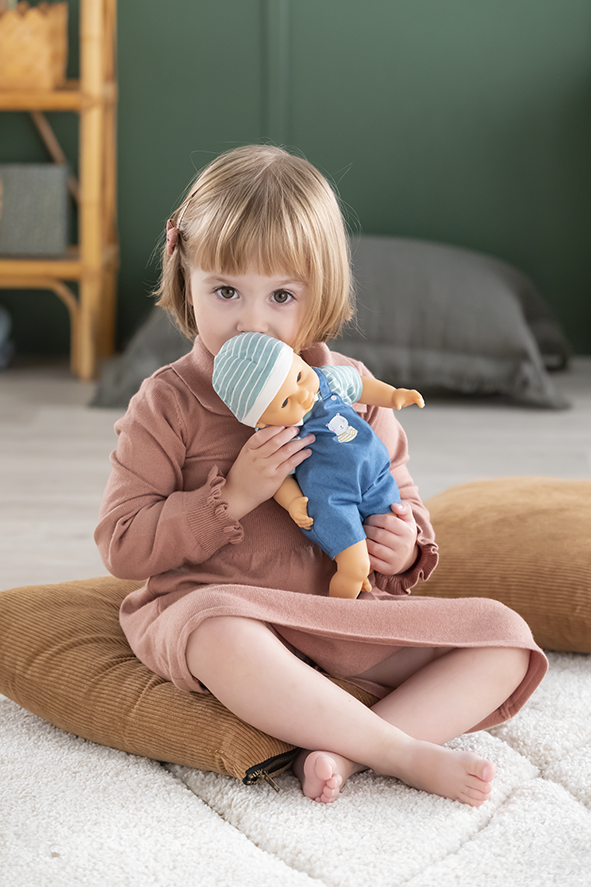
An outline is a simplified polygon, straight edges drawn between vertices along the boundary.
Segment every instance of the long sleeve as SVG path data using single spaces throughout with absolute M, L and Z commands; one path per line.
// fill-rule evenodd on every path
M 105 566 L 112 574 L 121 578 L 141 579 L 189 564 L 201 564 L 223 545 L 240 543 L 244 537 L 241 525 L 229 516 L 223 494 L 225 479 L 215 467 L 210 469 L 205 483 L 195 489 L 185 489 L 184 465 L 186 460 L 188 435 L 184 413 L 179 404 L 178 392 L 162 378 L 152 378 L 145 383 L 132 401 L 126 415 L 114 426 L 118 436 L 117 450 L 111 455 L 112 469 L 102 502 L 95 539 Z

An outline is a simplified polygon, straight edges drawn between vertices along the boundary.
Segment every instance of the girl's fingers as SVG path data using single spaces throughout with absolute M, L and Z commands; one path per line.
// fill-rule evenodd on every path
M 298 465 L 313 452 L 309 449 L 305 449 L 316 439 L 311 435 L 303 439 L 289 441 L 269 455 L 270 458 L 274 458 L 278 466 L 286 467 L 289 472 Z
M 370 517 L 364 523 L 364 527 L 367 537 L 375 542 L 388 546 L 388 540 L 394 537 L 394 539 L 402 539 L 416 535 L 416 524 L 396 520 L 389 516 L 385 516 L 390 520 L 378 524 L 374 523 Z M 374 517 L 383 517 L 381 516 L 371 516 Z
M 286 435 L 282 433 L 289 431 L 293 432 L 294 429 L 281 426 L 265 426 L 265 427 L 257 431 L 249 438 L 248 443 L 252 449 L 258 449 L 264 446 L 282 434 L 285 439 L 282 441 L 290 440 L 294 435 L 293 433 Z
M 414 522 L 414 516 L 411 508 L 409 504 L 403 503 L 396 503 L 391 506 L 392 512 L 398 517 L 406 522 Z
M 384 565 L 391 559 L 392 553 L 392 549 L 384 545 L 371 541 L 368 536 L 368 553 L 371 559 Z
M 252 436 L 249 441 L 253 449 L 257 449 L 262 456 L 267 457 L 272 456 L 283 448 L 289 446 L 286 455 L 289 456 L 301 449 L 311 444 L 315 439 L 314 435 L 310 434 L 303 438 L 298 438 L 299 429 L 296 427 L 280 427 L 268 426 L 263 429 Z M 265 434 L 271 428 L 273 433 Z
M 370 555 L 370 570 L 375 571 L 381 573 L 385 575 L 389 575 L 391 567 L 389 563 L 378 559 L 374 556 Z
M 306 459 L 313 454 L 311 449 L 303 449 L 299 450 L 285 461 L 284 465 L 288 470 L 289 473 L 294 469 Z

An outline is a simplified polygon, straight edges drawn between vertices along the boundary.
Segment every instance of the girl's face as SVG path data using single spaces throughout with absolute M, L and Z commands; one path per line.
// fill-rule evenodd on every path
M 209 272 L 196 267 L 191 274 L 191 292 L 197 328 L 205 347 L 215 356 L 226 341 L 241 332 L 261 332 L 294 347 L 311 295 L 305 282 L 284 274 L 268 277 L 251 268 L 244 274 L 239 275 Z

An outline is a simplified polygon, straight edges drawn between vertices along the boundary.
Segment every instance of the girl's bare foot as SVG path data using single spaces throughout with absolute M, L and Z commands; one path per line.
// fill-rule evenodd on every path
M 472 806 L 479 807 L 489 799 L 492 789 L 491 782 L 495 774 L 494 765 L 473 752 L 458 751 L 426 742 L 405 737 L 398 750 L 396 765 L 393 772 L 376 771 L 399 778 L 409 786 Z M 320 803 L 331 803 L 336 800 L 343 785 L 352 774 L 366 768 L 332 752 L 316 751 L 301 753 L 293 764 L 293 771 L 300 780 L 304 795 Z
M 322 751 L 302 752 L 294 762 L 293 771 L 300 780 L 304 796 L 320 803 L 333 803 L 338 796 L 341 786 L 350 774 L 350 770 L 345 759 L 338 755 Z
M 427 742 L 411 739 L 406 752 L 400 756 L 396 776 L 410 786 L 476 807 L 480 806 L 490 797 L 492 789 L 491 782 L 495 774 L 494 765 L 473 752 L 454 750 Z

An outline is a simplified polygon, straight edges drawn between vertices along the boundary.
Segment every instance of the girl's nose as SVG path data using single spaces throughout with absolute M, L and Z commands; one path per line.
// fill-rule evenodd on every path
M 268 324 L 260 314 L 255 311 L 252 311 L 243 313 L 240 317 L 237 324 L 237 332 L 249 332 L 268 333 Z

